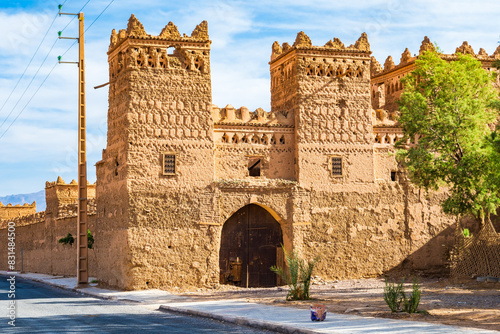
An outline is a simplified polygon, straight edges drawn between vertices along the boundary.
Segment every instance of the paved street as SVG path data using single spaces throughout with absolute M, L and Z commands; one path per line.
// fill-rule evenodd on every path
M 75 293 L 29 281 L 16 278 L 16 327 L 14 328 L 8 325 L 8 294 L 9 286 L 5 276 L 0 276 L 0 332 L 7 333 L 142 333 L 264 333 L 268 332 L 200 318 L 158 311 L 158 305 L 150 304 L 143 304 L 121 301 L 107 301 L 80 295 Z

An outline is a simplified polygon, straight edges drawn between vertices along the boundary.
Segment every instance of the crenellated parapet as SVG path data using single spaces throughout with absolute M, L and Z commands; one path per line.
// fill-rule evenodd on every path
M 239 125 L 270 126 L 290 125 L 290 120 L 281 113 L 279 112 L 269 112 L 259 108 L 254 111 L 250 111 L 247 107 L 242 107 L 238 109 L 229 104 L 225 108 L 220 108 L 214 105 L 212 106 L 213 120 L 216 125 L 226 124 Z
M 45 220 L 45 211 L 40 211 L 42 212 L 36 212 L 20 216 L 15 217 L 10 219 L 2 220 L 0 218 L 0 229 L 5 228 L 7 227 L 9 222 L 14 222 L 15 226 L 17 227 L 34 224 L 42 222 L 46 221 Z
M 326 43 L 324 46 L 313 46 L 313 45 L 309 37 L 302 31 L 297 34 L 295 41 L 292 46 L 285 42 L 281 46 L 276 40 L 272 47 L 271 62 L 272 62 L 279 58 L 284 56 L 293 50 L 307 50 L 319 52 L 323 51 L 328 52 L 335 51 L 345 53 L 370 53 L 370 45 L 366 33 L 362 33 L 359 39 L 354 44 L 347 47 L 338 38 L 334 38 Z
M 298 112 L 298 99 L 306 98 L 306 92 L 310 94 L 324 86 L 324 94 L 336 94 L 335 86 L 341 83 L 358 87 L 361 92 L 364 85 L 369 85 L 371 56 L 370 46 L 366 33 L 363 33 L 355 43 L 347 46 L 338 38 L 334 38 L 322 46 L 315 46 L 307 35 L 301 31 L 297 35 L 293 44 L 273 42 L 270 65 L 271 83 L 271 111 L 280 112 L 293 122 Z M 313 108 L 335 109 L 344 109 L 344 98 L 337 94 L 334 99 L 328 98 Z M 349 132 L 356 132 L 352 128 Z
M 51 182 L 47 181 L 45 189 L 46 201 L 46 213 L 54 218 L 58 218 L 66 206 L 71 205 L 76 205 L 78 201 L 78 183 L 74 179 L 68 184 L 59 176 L 56 181 Z M 87 183 L 87 197 L 89 201 L 95 199 L 95 192 L 96 184 Z
M 215 104 L 212 108 L 214 123 L 214 137 L 217 144 L 248 144 L 272 147 L 278 147 L 290 142 L 292 137 L 293 127 L 291 120 L 287 118 L 284 114 L 277 112 L 268 112 L 261 108 L 251 111 L 246 107 L 242 107 L 236 110 L 231 104 L 223 108 L 218 108 Z
M 375 109 L 384 109 L 391 113 L 397 111 L 397 106 L 396 101 L 403 91 L 403 86 L 401 79 L 410 73 L 415 69 L 415 60 L 426 51 L 434 51 L 436 50 L 434 45 L 426 35 L 421 44 L 419 51 L 419 55 L 412 56 L 408 48 L 402 53 L 399 64 L 395 64 L 391 55 L 386 59 L 383 70 L 376 70 L 378 67 L 372 58 L 372 68 L 371 72 L 372 84 L 372 107 Z M 459 54 L 468 55 L 472 56 L 481 61 L 483 68 L 488 71 L 495 71 L 492 63 L 500 58 L 500 45 L 491 56 L 482 47 L 477 54 L 469 43 L 465 41 L 456 49 L 454 54 L 439 54 L 442 58 L 448 61 L 456 60 Z
M 139 20 L 132 13 L 126 29 L 122 29 L 117 32 L 113 29 L 110 39 L 110 44 L 108 53 L 110 66 L 110 82 L 116 80 L 118 74 L 125 69 L 147 68 L 160 70 L 173 69 L 195 71 L 206 73 L 210 73 L 210 64 L 209 60 L 210 42 L 208 32 L 208 25 L 205 20 L 197 26 L 189 36 L 185 34 L 181 35 L 174 23 L 169 22 L 157 36 L 148 34 Z
M 488 55 L 486 51 L 481 47 L 477 55 L 471 45 L 470 46 L 466 40 L 460 46 L 456 48 L 455 53 L 451 54 L 441 54 L 442 57 L 447 60 L 455 60 L 458 54 L 470 55 L 483 62 L 483 66 L 491 65 L 490 63 L 500 58 L 500 45 L 492 55 Z M 384 72 L 391 72 L 413 64 L 418 57 L 414 54 L 413 58 L 408 48 L 401 54 L 400 63 L 396 65 L 391 56 L 388 57 L 385 63 L 383 71 L 374 73 L 374 75 L 380 75 Z M 421 44 L 419 51 L 419 55 L 421 55 L 427 51 L 435 51 L 434 45 L 426 35 Z
M 6 221 L 16 219 L 16 218 L 34 214 L 36 213 L 36 201 L 30 204 L 26 203 L 22 205 L 20 204 L 12 205 L 14 204 L 9 203 L 5 205 L 0 202 L 0 221 L 4 220 Z
M 148 40 L 165 41 L 185 43 L 199 43 L 210 44 L 207 21 L 200 22 L 193 31 L 190 36 L 184 34 L 181 36 L 176 25 L 170 22 L 164 27 L 158 36 L 147 34 L 141 22 L 132 13 L 127 25 L 127 29 L 122 29 L 117 33 L 115 29 L 113 29 L 110 39 L 110 44 L 108 53 L 112 52 L 118 46 L 129 38 L 141 39 L 145 41 Z

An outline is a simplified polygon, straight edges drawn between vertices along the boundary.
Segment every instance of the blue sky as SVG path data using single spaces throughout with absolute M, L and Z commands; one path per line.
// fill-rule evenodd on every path
M 322 0 L 308 1 L 288 0 L 221 1 L 109 0 L 66 0 L 62 11 L 76 13 L 84 6 L 85 24 L 89 28 L 85 36 L 87 87 L 88 165 L 90 182 L 95 182 L 95 163 L 99 160 L 106 141 L 107 87 L 94 91 L 93 87 L 108 82 L 107 52 L 111 30 L 125 28 L 132 12 L 141 21 L 149 34 L 157 35 L 169 21 L 173 21 L 182 33 L 190 34 L 194 27 L 203 20 L 207 20 L 212 44 L 211 58 L 213 103 L 219 106 L 230 104 L 236 107 L 246 106 L 252 110 L 261 107 L 269 111 L 270 103 L 268 62 L 273 41 L 294 43 L 296 33 L 302 30 L 310 36 L 314 45 L 323 45 L 335 36 L 348 45 L 355 42 L 362 32 L 366 32 L 374 55 L 382 65 L 388 55 L 392 55 L 396 63 L 407 46 L 412 53 L 417 53 L 423 37 L 427 35 L 447 53 L 452 53 L 466 39 L 476 52 L 482 47 L 490 54 L 494 52 L 500 39 L 500 0 L 471 1 L 458 0 L 452 1 L 357 0 L 345 1 Z M 60 2 L 53 0 L 27 1 L 2 1 L 0 5 L 0 147 L 0 196 L 38 191 L 44 188 L 46 181 L 54 181 L 59 174 L 68 182 L 76 177 L 76 138 L 77 69 L 75 65 L 56 64 L 58 55 L 64 54 L 64 61 L 75 61 L 78 47 L 69 48 L 73 42 L 69 40 L 57 40 L 57 31 L 64 30 L 63 36 L 77 36 L 77 21 L 67 16 L 57 17 L 57 6 Z

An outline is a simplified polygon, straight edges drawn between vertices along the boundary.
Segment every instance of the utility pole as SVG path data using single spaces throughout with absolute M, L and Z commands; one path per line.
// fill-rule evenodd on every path
M 78 203 L 77 226 L 77 281 L 78 285 L 88 285 L 88 242 L 87 234 L 88 228 L 87 217 L 87 177 L 86 146 L 85 91 L 85 71 L 84 48 L 84 14 L 81 12 L 77 14 L 61 13 L 62 5 L 59 5 L 59 15 L 74 15 L 78 17 L 79 23 L 79 37 L 75 38 L 61 37 L 61 31 L 59 34 L 59 39 L 77 39 L 79 46 L 79 60 L 77 63 L 79 69 L 78 92 Z M 63 62 L 59 55 L 59 63 L 74 63 L 76 62 Z

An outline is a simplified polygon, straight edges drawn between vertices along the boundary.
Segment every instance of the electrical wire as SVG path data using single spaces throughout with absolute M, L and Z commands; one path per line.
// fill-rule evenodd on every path
M 17 88 L 20 82 L 26 73 L 32 62 L 34 58 L 35 57 L 48 34 L 58 16 L 58 14 L 56 14 L 56 15 L 50 24 L 42 39 L 28 63 L 22 74 L 16 83 L 14 87 L 7 98 L 3 104 L 0 108 L 0 112 L 2 111 L 14 92 Z M 12 114 L 13 110 L 9 113 L 9 114 L 0 125 L 0 129 L 2 127 L 5 122 L 10 116 Z M 63 5 L 69 0 L 65 0 L 62 4 Z
M 59 12 L 54 18 L 37 48 L 35 52 L 31 58 L 27 66 L 6 100 L 0 109 L 0 113 L 6 104 L 9 100 L 12 95 L 17 88 L 20 82 L 24 76 L 36 55 L 54 23 L 56 19 L 59 15 Z M 39 72 L 41 68 L 44 64 L 48 56 L 53 49 L 58 39 L 55 40 L 55 41 L 37 70 L 35 74 L 31 79 L 28 85 L 16 103 L 7 116 L 0 125 L 0 129 L 2 128 L 24 96 L 30 86 Z M 88 0 L 81 8 L 79 12 L 81 12 L 88 4 L 92 0 Z M 68 23 L 61 31 L 64 31 L 75 18 L 74 16 Z M 61 4 L 63 5 L 69 0 L 66 0 Z M 64 53 L 66 53 L 70 50 L 68 50 Z M 72 46 L 75 44 L 74 42 Z
M 0 139 L 3 137 L 23 112 L 35 96 L 46 81 L 58 63 L 56 63 L 52 68 L 36 90 L 32 95 L 28 101 L 16 116 L 4 132 L 0 135 Z M 42 63 L 33 77 L 28 86 L 23 93 L 21 97 L 16 104 L 17 105 L 28 89 L 49 55 L 56 43 L 58 38 L 54 43 L 44 59 Z M 115 0 L 111 0 L 108 4 L 86 29 L 85 32 L 96 22 L 107 9 Z M 63 54 L 64 55 L 76 44 L 76 40 Z M 88 0 L 85 4 L 80 11 L 80 13 L 87 4 L 92 0 Z M 16 109 L 14 107 L 12 110 Z
M 14 92 L 23 78 L 40 48 L 54 23 L 58 15 L 56 15 L 49 26 L 46 32 L 27 65 L 20 77 L 17 81 L 14 87 L 3 104 L 0 108 L 0 113 L 4 108 L 5 106 L 12 96 Z M 2 123 L 0 125 L 0 129 L 6 121 L 11 115 L 15 107 L 9 112 L 9 113 Z
M 36 72 L 31 79 L 29 83 L 26 87 L 14 106 L 9 114 L 5 120 L 3 121 L 2 126 L 8 118 L 16 108 L 28 90 L 41 69 L 42 67 L 45 63 L 50 53 L 54 47 L 57 42 L 57 39 L 52 45 L 49 51 L 38 68 Z
M 73 16 L 71 19 L 61 31 L 62 32 L 71 24 L 76 17 L 77 16 Z M 82 12 L 82 11 L 88 4 L 91 0 L 88 0 L 80 9 L 78 12 Z
M 101 16 L 107 9 L 115 0 L 111 0 L 108 4 L 101 12 L 93 21 L 85 30 L 86 33 L 90 28 Z

